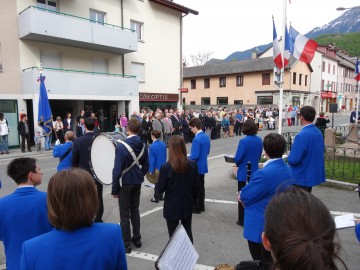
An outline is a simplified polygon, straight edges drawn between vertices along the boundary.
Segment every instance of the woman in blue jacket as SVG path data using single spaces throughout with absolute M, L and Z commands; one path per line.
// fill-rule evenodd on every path
M 52 270 L 89 269 L 126 270 L 127 266 L 121 228 L 118 224 L 92 223 L 96 214 L 98 206 L 97 190 L 92 176 L 84 170 L 76 168 L 74 169 L 61 171 L 52 176 L 49 182 L 47 195 L 48 213 L 49 221 L 57 229 L 24 242 L 22 249 L 22 253 L 20 265 L 20 270 L 28 270 L 35 269 L 39 270 L 52 269 Z
M 262 141 L 260 137 L 256 135 L 258 130 L 258 128 L 253 119 L 248 119 L 244 123 L 242 131 L 247 136 L 239 141 L 238 147 L 234 159 L 236 164 L 238 168 L 237 172 L 238 188 L 239 193 L 244 186 L 245 186 L 247 178 L 247 163 L 251 161 L 251 174 L 258 170 L 258 163 L 261 157 L 262 151 Z M 238 205 L 238 217 L 237 224 L 243 227 L 244 223 L 244 207 L 240 202 Z

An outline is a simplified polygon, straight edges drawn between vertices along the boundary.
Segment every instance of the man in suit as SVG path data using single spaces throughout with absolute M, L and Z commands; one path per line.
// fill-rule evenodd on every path
M 78 138 L 84 135 L 85 133 L 85 118 L 82 116 L 79 117 L 79 122 L 77 126 L 76 127 L 76 137 Z
M 305 106 L 300 109 L 300 122 L 303 127 L 301 131 L 296 136 L 289 155 L 288 158 L 288 163 L 291 167 L 295 182 L 296 185 L 311 193 L 313 186 L 318 185 L 325 181 L 324 151 L 324 143 L 322 134 L 318 128 L 317 129 L 313 123 L 316 113 L 314 108 L 310 106 Z
M 172 114 L 170 119 L 171 119 L 173 130 L 172 135 L 178 135 L 182 136 L 182 131 L 181 129 L 182 127 L 179 115 L 178 114 L 178 109 L 175 109 Z M 172 112 L 172 110 L 169 111 Z
M 20 261 L 23 242 L 41 234 L 51 231 L 52 228 L 48 220 L 46 201 L 46 193 L 39 191 L 34 187 L 41 184 L 43 173 L 34 158 L 15 158 L 7 165 L 7 173 L 16 183 L 18 187 L 13 193 L 0 199 L 0 239 L 4 244 L 6 259 L 6 269 L 16 270 L 20 268 Z
M 197 162 L 199 175 L 200 179 L 200 188 L 197 199 L 194 206 L 194 213 L 199 214 L 205 210 L 205 190 L 204 181 L 205 173 L 208 173 L 208 166 L 207 157 L 210 152 L 210 140 L 209 136 L 202 131 L 202 121 L 198 118 L 192 118 L 189 123 L 190 130 L 195 134 L 195 136 L 192 142 L 191 153 L 189 158 Z
M 73 144 L 72 157 L 72 167 L 78 167 L 83 169 L 87 171 L 92 175 L 91 168 L 90 170 L 91 148 L 92 142 L 93 142 L 95 122 L 93 118 L 87 117 L 85 120 L 85 134 L 82 136 L 75 139 Z M 93 222 L 103 222 L 102 218 L 104 210 L 103 201 L 103 185 L 94 179 L 97 189 L 99 204 L 99 208 L 96 216 Z
M 30 139 L 30 134 L 29 125 L 27 119 L 27 115 L 25 114 L 21 114 L 20 118 L 20 122 L 18 124 L 18 128 L 17 128 L 21 137 L 21 150 L 24 154 L 25 150 L 25 140 L 26 140 L 28 151 L 28 152 L 32 152 L 31 148 Z
M 264 215 L 266 207 L 276 192 L 286 189 L 291 184 L 293 179 L 290 167 L 286 164 L 282 158 L 286 148 L 286 144 L 285 140 L 281 135 L 274 133 L 270 133 L 264 137 L 263 145 L 267 160 L 264 164 L 263 168 L 254 172 L 249 182 L 241 191 L 239 195 L 239 201 L 245 206 L 244 233 L 244 238 L 248 240 L 248 244 L 250 252 L 254 260 L 259 260 L 270 263 L 272 260 L 271 253 L 263 248 L 262 243 L 262 234 L 265 222 Z
M 120 221 L 125 249 L 126 253 L 131 253 L 131 242 L 138 248 L 141 248 L 140 220 L 139 208 L 141 189 L 141 184 L 143 183 L 145 174 L 149 171 L 149 164 L 148 151 L 145 143 L 140 138 L 138 135 L 141 125 L 141 123 L 135 118 L 130 118 L 127 128 L 128 136 L 123 143 L 119 143 L 116 148 L 114 166 L 112 174 L 113 176 L 112 189 L 111 193 L 113 197 L 118 199 L 120 211 Z M 133 236 L 131 238 L 130 219 L 131 218 Z
M 67 114 L 66 112 L 66 117 L 63 121 L 64 131 L 65 134 L 68 131 L 73 131 L 73 124 L 71 116 L 71 113 L 69 112 Z

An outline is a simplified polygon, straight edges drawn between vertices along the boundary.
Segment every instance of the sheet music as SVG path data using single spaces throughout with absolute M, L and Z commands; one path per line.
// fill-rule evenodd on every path
M 193 269 L 199 257 L 199 256 L 189 238 L 185 230 L 182 225 L 177 228 L 170 241 L 156 263 L 157 269 L 162 270 L 186 270 Z
M 334 217 L 334 219 L 336 226 L 337 229 L 352 227 L 356 226 L 355 225 L 354 216 L 353 214 L 345 214 L 347 215 L 343 215 Z

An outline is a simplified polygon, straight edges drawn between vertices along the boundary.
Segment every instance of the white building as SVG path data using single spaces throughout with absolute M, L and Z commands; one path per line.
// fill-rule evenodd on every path
M 182 59 L 181 48 L 182 18 L 183 14 L 198 14 L 198 12 L 167 0 L 135 0 L 131 1 L 117 0 L 70 0 L 14 0 L 0 2 L 0 110 L 9 121 L 11 130 L 15 130 L 20 113 L 28 113 L 33 128 L 36 124 L 38 115 L 39 86 L 37 65 L 41 63 L 53 115 L 63 117 L 70 111 L 75 119 L 81 109 L 87 113 L 95 112 L 99 119 L 103 131 L 113 130 L 118 114 L 124 112 L 129 115 L 143 107 L 169 106 L 176 107 L 179 103 L 179 89 L 182 83 L 181 74 Z M 19 139 L 15 131 L 9 136 L 10 145 L 19 145 Z

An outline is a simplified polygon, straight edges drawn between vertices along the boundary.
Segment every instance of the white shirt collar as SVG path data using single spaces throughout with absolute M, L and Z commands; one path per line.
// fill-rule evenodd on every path
M 272 162 L 278 160 L 282 158 L 273 158 L 275 159 L 270 159 L 266 161 L 263 165 L 263 169 L 265 167 Z

